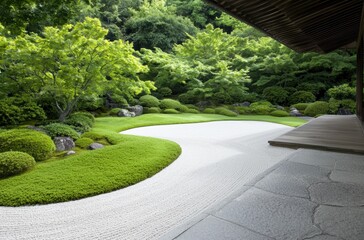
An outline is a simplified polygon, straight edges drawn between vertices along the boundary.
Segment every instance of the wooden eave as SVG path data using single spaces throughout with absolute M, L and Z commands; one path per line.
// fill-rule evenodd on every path
M 269 0 L 205 0 L 205 1 L 244 22 L 256 28 L 287 46 L 298 52 L 304 52 L 313 51 L 321 53 L 326 53 L 339 48 L 349 46 L 357 40 L 363 6 L 363 0 Z

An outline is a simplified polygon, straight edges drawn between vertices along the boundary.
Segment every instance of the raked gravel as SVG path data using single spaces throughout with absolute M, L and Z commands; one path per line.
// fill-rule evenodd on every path
M 113 192 L 75 201 L 48 205 L 17 207 L 0 207 L 0 240 L 23 239 L 47 239 L 123 239 L 132 240 L 157 239 L 174 228 L 189 221 L 208 208 L 217 204 L 234 192 L 255 176 L 282 160 L 295 150 L 273 147 L 266 142 L 292 129 L 286 126 L 271 123 L 248 121 L 224 121 L 206 123 L 171 125 L 146 127 L 129 130 L 122 133 L 164 138 L 177 142 L 182 148 L 182 153 L 179 158 L 166 168 L 154 176 L 133 186 Z

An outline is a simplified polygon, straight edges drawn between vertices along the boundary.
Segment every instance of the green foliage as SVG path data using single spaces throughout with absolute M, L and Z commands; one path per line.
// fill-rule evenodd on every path
M 216 114 L 215 109 L 211 108 L 205 108 L 203 111 L 203 113 L 208 114 L 215 114 L 215 112 Z
M 197 114 L 201 112 L 195 109 L 186 109 L 188 110 L 183 112 L 190 113 Z
M 45 134 L 37 131 L 25 129 L 15 129 L 0 133 L 0 152 L 13 151 L 19 151 L 27 153 L 33 157 L 37 161 L 41 161 L 49 158 L 55 150 L 55 146 L 51 138 Z
M 231 117 L 235 117 L 239 115 L 235 112 L 223 107 L 219 107 L 215 109 L 215 113 L 218 114 L 227 116 Z
M 139 99 L 142 105 L 146 107 L 159 107 L 160 103 L 159 99 L 158 99 L 155 97 L 151 95 L 145 95 L 141 97 L 139 98 L 141 99 Z
M 347 84 L 341 84 L 343 85 L 336 86 L 332 88 L 328 89 L 328 96 L 330 97 L 338 100 L 349 99 L 355 100 L 356 95 L 356 91 L 355 87 L 351 87 Z
M 34 35 L 20 35 L 10 40 L 3 55 L 4 63 L 1 67 L 5 71 L 0 76 L 0 90 L 4 87 L 12 89 L 16 91 L 20 89 L 31 94 L 39 94 L 52 99 L 53 105 L 58 112 L 61 122 L 74 110 L 79 99 L 88 95 L 100 95 L 109 89 L 118 89 L 126 95 L 133 96 L 144 91 L 147 92 L 154 87 L 150 81 L 140 81 L 136 74 L 147 71 L 147 67 L 143 66 L 134 54 L 133 45 L 120 40 L 112 42 L 104 39 L 107 31 L 101 27 L 100 21 L 96 19 L 86 18 L 86 20 L 73 25 L 65 25 L 61 28 L 49 27 L 45 28 L 42 36 Z
M 71 116 L 80 116 L 78 115 L 84 116 L 90 119 L 92 122 L 93 123 L 95 122 L 95 118 L 94 115 L 88 112 L 75 112 L 70 115 Z
M 249 107 L 251 113 L 259 115 L 268 115 L 273 111 L 275 111 L 275 108 L 270 107 L 272 106 L 261 104 L 263 105 L 257 105 L 251 104 L 254 105 Z
M 349 110 L 353 113 L 357 112 L 356 111 L 356 103 L 355 101 L 351 99 L 347 99 L 339 100 L 332 98 L 330 98 L 329 103 L 329 113 L 332 114 L 337 114 L 339 108 L 343 108 Z
M 5 98 L 0 101 L 0 126 L 9 125 L 16 125 L 26 121 L 35 120 L 42 120 L 47 119 L 44 110 L 35 103 L 29 96 L 24 95 L 20 97 L 9 97 Z
M 254 108 L 258 106 L 263 106 L 272 107 L 272 104 L 268 101 L 259 101 L 257 102 L 251 103 L 249 107 Z
M 163 87 L 157 90 L 159 94 L 163 97 L 168 97 L 172 95 L 172 90 L 168 87 Z
M 304 112 L 305 115 L 313 117 L 318 116 L 316 115 L 327 114 L 329 111 L 329 103 L 322 101 L 317 101 L 308 105 Z
M 89 138 L 94 140 L 95 141 L 103 141 L 107 140 L 105 136 L 101 134 L 94 132 L 85 132 L 87 133 L 83 133 L 81 136 L 81 138 Z
M 36 163 L 33 157 L 26 153 L 17 151 L 11 151 L 7 152 L 4 152 L 0 153 L 0 178 L 8 177 L 22 173 L 30 169 L 35 166 Z
M 289 97 L 289 100 L 290 104 L 303 103 L 308 103 L 313 102 L 317 99 L 316 98 L 311 92 L 303 91 L 298 91 L 294 93 Z
M 166 114 L 179 114 L 180 112 L 178 110 L 174 109 L 164 109 L 162 112 Z
M 70 137 L 75 140 L 79 138 L 79 134 L 71 127 L 68 125 L 60 123 L 53 123 L 43 127 L 43 128 L 46 132 L 52 139 L 55 137 Z
M 88 117 L 84 115 L 76 114 L 78 115 L 72 115 L 68 118 L 66 119 L 64 123 L 71 126 L 77 131 L 82 132 L 86 132 L 90 130 L 93 125 L 93 121 Z
M 161 113 L 161 109 L 157 107 L 150 107 L 152 108 L 148 108 L 146 112 L 147 113 Z
M 109 113 L 110 116 L 117 116 L 117 114 L 123 109 L 119 108 L 114 108 L 110 110 Z
M 90 138 L 84 137 L 82 137 L 80 138 L 75 141 L 75 145 L 80 148 L 85 149 L 87 149 L 93 142 L 94 144 L 94 140 Z
M 144 48 L 152 49 L 157 47 L 165 51 L 169 51 L 173 48 L 174 44 L 182 43 L 187 37 L 186 33 L 193 35 L 197 30 L 191 21 L 187 18 L 176 15 L 174 9 L 165 5 L 165 0 L 152 0 L 150 1 L 144 1 L 144 2 L 138 11 L 131 9 L 132 16 L 125 24 L 127 39 L 134 43 L 134 47 L 138 50 Z
M 297 103 L 293 105 L 292 106 L 301 112 L 303 112 L 307 107 L 310 103 Z
M 181 103 L 179 101 L 171 99 L 164 99 L 160 101 L 160 108 L 163 109 L 170 109 L 181 110 L 181 108 L 183 108 Z
M 104 99 L 96 95 L 89 95 L 80 97 L 77 103 L 77 110 L 82 111 L 95 111 L 103 108 L 104 104 Z
M 241 114 L 247 114 L 251 113 L 251 109 L 248 107 L 237 107 L 235 108 L 238 113 Z
M 274 104 L 282 105 L 286 103 L 288 96 L 288 92 L 283 88 L 278 86 L 274 86 L 272 87 L 268 87 L 264 89 L 263 94 L 263 98 L 270 102 Z
M 270 115 L 278 117 L 286 117 L 290 116 L 289 113 L 285 112 L 287 111 L 279 110 L 274 110 L 276 111 L 272 111 L 270 114 Z

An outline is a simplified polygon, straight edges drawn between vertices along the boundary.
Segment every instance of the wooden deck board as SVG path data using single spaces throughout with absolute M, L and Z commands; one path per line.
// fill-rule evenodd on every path
M 364 134 L 362 125 L 359 119 L 354 115 L 344 116 L 330 115 L 326 115 L 312 120 L 304 125 L 293 130 L 273 140 L 269 141 L 270 145 L 277 146 L 295 148 L 308 148 L 344 152 L 364 154 Z

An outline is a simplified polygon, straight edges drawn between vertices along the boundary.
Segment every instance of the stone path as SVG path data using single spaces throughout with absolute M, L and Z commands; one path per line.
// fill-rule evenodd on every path
M 289 158 L 262 174 L 253 181 L 242 187 L 240 193 L 226 201 L 225 205 L 206 211 L 192 227 L 187 225 L 166 235 L 164 239 L 175 239 L 179 240 L 196 239 L 200 240 L 241 239 L 255 240 L 272 239 L 281 240 L 285 239 L 338 240 L 342 239 L 353 240 L 364 240 L 364 156 L 323 151 L 302 149 L 292 154 Z
M 242 189 L 247 182 L 291 154 L 294 150 L 269 146 L 268 141 L 292 129 L 282 125 L 260 122 L 213 122 L 207 123 L 161 126 L 148 127 L 130 130 L 124 133 L 152 136 L 169 139 L 178 142 L 183 150 L 182 154 L 175 162 L 153 177 L 133 186 L 106 194 L 71 202 L 39 206 L 31 206 L 14 208 L 6 207 L 0 207 L 0 240 L 23 239 L 104 239 L 126 239 L 131 240 L 158 239 L 179 226 L 187 227 L 193 224 L 196 217 L 200 217 L 202 212 L 214 206 L 218 205 L 233 193 Z M 252 202 L 274 194 L 258 189 L 251 189 L 256 193 Z M 298 200 L 305 203 L 302 208 L 310 210 L 316 207 L 315 203 L 311 203 L 297 192 Z M 217 216 L 211 217 L 212 224 L 227 216 L 223 211 Z M 252 232 L 242 229 L 242 234 L 259 235 L 260 228 Z M 282 211 L 293 205 L 293 200 L 287 199 L 287 206 Z M 344 177 L 338 172 L 336 178 Z M 279 208 L 274 202 L 271 207 Z M 320 208 L 317 214 L 324 214 Z M 276 196 L 277 202 L 282 196 Z M 230 205 L 232 209 L 239 205 Z M 226 222 L 227 229 L 231 226 Z M 184 235 L 184 239 L 191 239 Z M 315 197 L 321 199 L 319 194 Z M 305 220 L 305 216 L 299 217 Z

